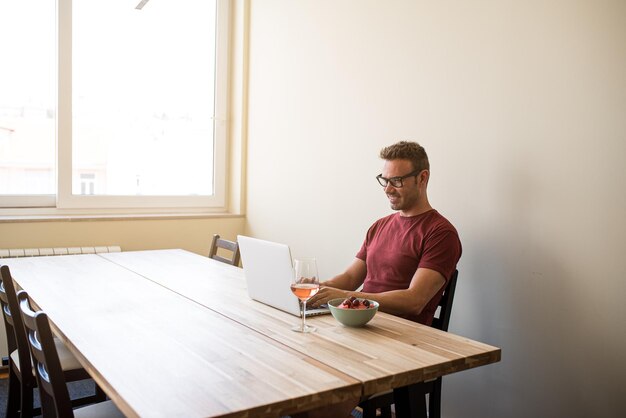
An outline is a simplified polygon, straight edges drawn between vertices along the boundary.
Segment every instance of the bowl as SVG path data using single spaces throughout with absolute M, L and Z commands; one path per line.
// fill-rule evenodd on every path
M 361 327 L 368 323 L 375 315 L 379 306 L 378 302 L 369 299 L 370 307 L 365 309 L 343 308 L 341 306 L 345 298 L 336 298 L 327 302 L 332 315 L 339 322 L 346 326 L 353 327 Z M 357 299 L 362 302 L 366 299 Z

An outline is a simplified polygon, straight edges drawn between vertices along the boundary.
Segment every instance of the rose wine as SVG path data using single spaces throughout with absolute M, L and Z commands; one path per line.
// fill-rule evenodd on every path
M 302 301 L 306 301 L 314 295 L 319 291 L 319 284 L 307 283 L 299 283 L 297 284 L 291 284 L 291 291 Z

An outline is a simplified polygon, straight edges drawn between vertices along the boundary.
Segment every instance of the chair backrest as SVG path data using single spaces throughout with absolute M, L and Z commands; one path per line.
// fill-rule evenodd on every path
M 44 312 L 40 311 L 35 312 L 31 307 L 27 293 L 22 290 L 17 293 L 20 310 L 33 360 L 35 372 L 39 388 L 43 417 L 51 416 L 73 418 L 74 416 L 69 394 L 47 316 Z
M 455 292 L 456 284 L 458 276 L 458 270 L 455 270 L 450 279 L 439 302 L 439 315 L 434 318 L 431 326 L 440 330 L 447 331 L 448 329 Z
M 8 351 L 10 355 L 14 350 L 18 349 L 19 365 L 21 379 L 27 381 L 34 378 L 30 372 L 32 367 L 28 343 L 21 316 L 19 312 L 19 306 L 14 283 L 8 266 L 3 264 L 0 268 L 0 306 L 1 304 L 6 330 Z
M 13 352 L 17 348 L 16 341 L 13 328 L 14 328 L 14 320 L 12 316 L 11 311 L 9 304 L 7 292 L 4 285 L 5 266 L 0 266 L 0 306 L 2 310 L 5 326 L 8 350 L 9 354 Z
M 452 275 L 443 293 L 438 305 L 439 307 L 430 326 L 447 332 L 450 319 L 458 275 L 458 270 L 455 270 Z M 376 416 L 376 409 L 380 409 L 382 413 L 381 416 L 391 416 L 391 406 L 398 399 L 404 399 L 404 403 L 409 401 L 405 398 L 410 395 L 405 391 L 398 391 L 394 390 L 394 392 L 387 392 L 381 395 L 376 395 L 367 400 L 360 403 L 359 405 L 364 411 L 363 416 Z M 428 394 L 428 417 L 440 417 L 441 405 L 441 393 L 442 377 L 437 378 L 420 384 L 426 386 L 419 386 L 418 394 L 423 390 Z M 419 405 L 420 400 L 416 400 Z
M 238 243 L 235 241 L 231 241 L 220 238 L 220 235 L 214 234 L 211 246 L 209 253 L 209 257 L 211 258 L 231 265 L 238 266 L 240 261 L 240 252 Z M 217 254 L 219 248 L 232 252 L 231 258 L 227 258 Z

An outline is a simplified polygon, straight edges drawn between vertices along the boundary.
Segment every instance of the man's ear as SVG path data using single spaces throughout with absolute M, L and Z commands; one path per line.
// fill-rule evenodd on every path
M 422 170 L 418 176 L 418 184 L 426 186 L 428 182 L 430 175 L 430 171 L 426 169 L 424 170 Z

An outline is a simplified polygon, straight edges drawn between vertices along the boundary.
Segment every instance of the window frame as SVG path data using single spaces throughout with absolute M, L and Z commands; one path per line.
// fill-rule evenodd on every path
M 114 214 L 125 213 L 173 213 L 225 212 L 227 208 L 227 163 L 229 83 L 230 16 L 231 9 L 229 0 L 216 0 L 216 54 L 214 132 L 214 188 L 212 196 L 152 196 L 72 195 L 72 50 L 72 0 L 57 0 L 57 108 L 56 131 L 56 195 L 1 195 L 0 208 L 45 208 L 48 213 L 78 212 L 99 214 L 108 213 Z

